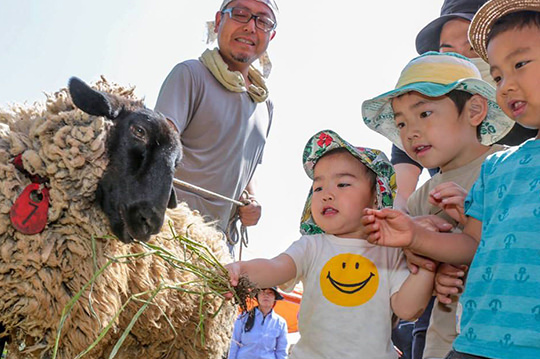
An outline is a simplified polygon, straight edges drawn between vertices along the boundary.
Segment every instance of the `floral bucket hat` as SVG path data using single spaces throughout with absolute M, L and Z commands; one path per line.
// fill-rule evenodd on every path
M 309 178 L 313 179 L 314 175 L 314 168 L 318 160 L 327 153 L 335 149 L 344 148 L 349 151 L 352 155 L 361 161 L 365 166 L 376 174 L 377 183 L 376 187 L 377 195 L 377 207 L 380 209 L 388 207 L 392 207 L 396 189 L 396 180 L 393 166 L 382 151 L 363 147 L 356 147 L 345 141 L 336 133 L 330 130 L 325 130 L 317 133 L 308 141 L 304 149 L 303 156 L 303 163 L 304 169 Z M 302 215 L 300 230 L 302 234 L 310 234 L 325 233 L 314 221 L 311 212 L 311 206 L 313 191 L 311 187 L 310 189 Z
M 488 109 L 487 116 L 481 124 L 480 131 L 481 144 L 490 145 L 502 139 L 511 129 L 515 123 L 505 115 L 496 102 L 496 89 L 483 80 L 477 67 L 467 58 L 455 53 L 428 52 L 411 60 L 402 71 L 395 89 L 369 100 L 364 101 L 362 105 L 362 114 L 364 122 L 368 127 L 386 137 L 399 148 L 403 149 L 398 129 L 395 123 L 392 105 L 392 99 L 409 92 L 418 92 L 429 97 L 439 97 L 447 94 L 453 90 L 459 90 L 473 94 L 477 94 L 487 99 L 488 103 Z

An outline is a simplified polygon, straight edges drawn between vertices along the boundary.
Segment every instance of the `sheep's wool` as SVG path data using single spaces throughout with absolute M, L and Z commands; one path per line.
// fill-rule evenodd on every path
M 96 264 L 93 257 L 91 238 L 108 236 L 108 220 L 94 202 L 94 193 L 107 165 L 105 141 L 111 121 L 84 113 L 74 107 L 66 89 L 47 96 L 46 103 L 0 109 L 0 322 L 6 327 L 12 341 L 8 344 L 9 358 L 50 358 L 63 309 L 72 298 L 110 258 L 144 251 L 139 245 L 126 245 L 115 239 L 96 239 Z M 70 359 L 91 345 L 101 330 L 114 320 L 111 330 L 88 355 L 89 359 L 107 357 L 142 303 L 133 299 L 115 321 L 114 316 L 133 294 L 157 288 L 160 283 L 175 284 L 193 280 L 194 276 L 172 268 L 153 255 L 135 261 L 112 264 L 78 300 L 63 326 L 57 358 Z M 198 327 L 200 315 L 199 297 L 174 290 L 161 291 L 136 322 L 116 358 L 221 358 L 228 345 L 236 310 L 229 302 L 225 303 L 215 318 L 210 316 L 223 304 L 221 299 L 206 295 L 202 313 L 208 316 L 204 323 L 204 345 Z M 34 235 L 25 235 L 18 232 L 11 225 L 9 213 L 13 204 L 30 180 L 15 168 L 11 160 L 21 152 L 25 170 L 50 179 L 50 204 L 45 231 Z M 184 253 L 171 238 L 168 222 L 173 221 L 176 233 L 189 233 L 191 238 L 206 244 L 221 262 L 231 261 L 220 233 L 203 221 L 202 217 L 182 204 L 174 210 L 169 210 L 161 233 L 150 240 L 183 257 Z M 97 89 L 135 100 L 133 89 L 126 89 L 102 79 L 93 86 Z M 194 257 L 194 264 L 205 266 Z

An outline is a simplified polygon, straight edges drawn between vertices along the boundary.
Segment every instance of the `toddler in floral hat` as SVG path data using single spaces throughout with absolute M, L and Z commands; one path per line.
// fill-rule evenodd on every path
M 431 297 L 434 274 L 424 269 L 411 276 L 406 266 L 401 249 L 375 246 L 366 241 L 361 220 L 364 208 L 380 209 L 392 206 L 395 190 L 395 175 L 392 165 L 380 150 L 352 146 L 333 131 L 325 130 L 314 135 L 305 146 L 303 157 L 304 170 L 313 181 L 301 221 L 302 237 L 291 245 L 285 252 L 272 259 L 257 259 L 237 262 L 227 265 L 232 285 L 237 285 L 238 278 L 244 275 L 262 288 L 280 285 L 285 290 L 292 290 L 297 282 L 302 282 L 304 290 L 299 316 L 300 341 L 293 347 L 291 358 L 372 358 L 398 358 L 390 340 L 392 313 L 404 319 L 414 319 L 422 312 Z

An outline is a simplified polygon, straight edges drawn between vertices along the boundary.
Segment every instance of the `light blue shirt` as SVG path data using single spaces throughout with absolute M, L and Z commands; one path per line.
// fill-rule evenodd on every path
M 465 291 L 460 300 L 462 308 L 461 332 L 453 344 L 457 351 L 484 357 L 504 359 L 540 359 L 540 140 L 529 140 L 520 146 L 492 155 L 484 162 L 479 178 L 471 190 L 465 202 L 466 214 L 482 222 L 482 237 L 467 278 Z
M 287 326 L 286 321 L 272 310 L 265 316 L 255 307 L 255 319 L 253 327 L 249 332 L 244 332 L 245 323 L 248 318 L 247 314 L 241 314 L 235 323 L 228 359 L 286 359 L 287 355 L 286 351 L 287 347 Z

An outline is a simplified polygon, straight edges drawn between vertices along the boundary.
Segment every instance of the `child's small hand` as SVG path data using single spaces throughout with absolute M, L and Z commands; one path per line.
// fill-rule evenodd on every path
M 435 279 L 435 292 L 440 303 L 447 304 L 453 303 L 452 302 L 451 296 L 462 292 L 464 283 L 462 278 L 463 278 L 468 268 L 466 265 L 456 266 L 447 263 L 443 263 L 438 267 Z
M 414 223 L 411 217 L 400 211 L 386 208 L 381 210 L 377 210 L 370 208 L 365 208 L 363 217 L 361 221 L 363 225 L 367 241 L 373 244 L 391 247 L 407 247 L 411 245 L 414 235 Z
M 224 265 L 228 272 L 230 280 L 231 285 L 235 288 L 238 284 L 238 283 L 241 273 L 241 266 L 240 262 L 234 262 L 232 263 Z
M 224 265 L 228 272 L 229 276 L 229 281 L 232 286 L 235 287 L 237 286 L 239 281 L 240 275 L 240 263 L 238 262 L 234 262 L 232 263 Z M 234 293 L 230 291 L 224 294 L 226 300 L 230 300 L 234 298 Z
M 428 199 L 429 203 L 442 209 L 452 218 L 464 226 L 468 220 L 464 212 L 464 202 L 468 192 L 460 186 L 453 182 L 445 182 L 435 187 L 430 193 Z

